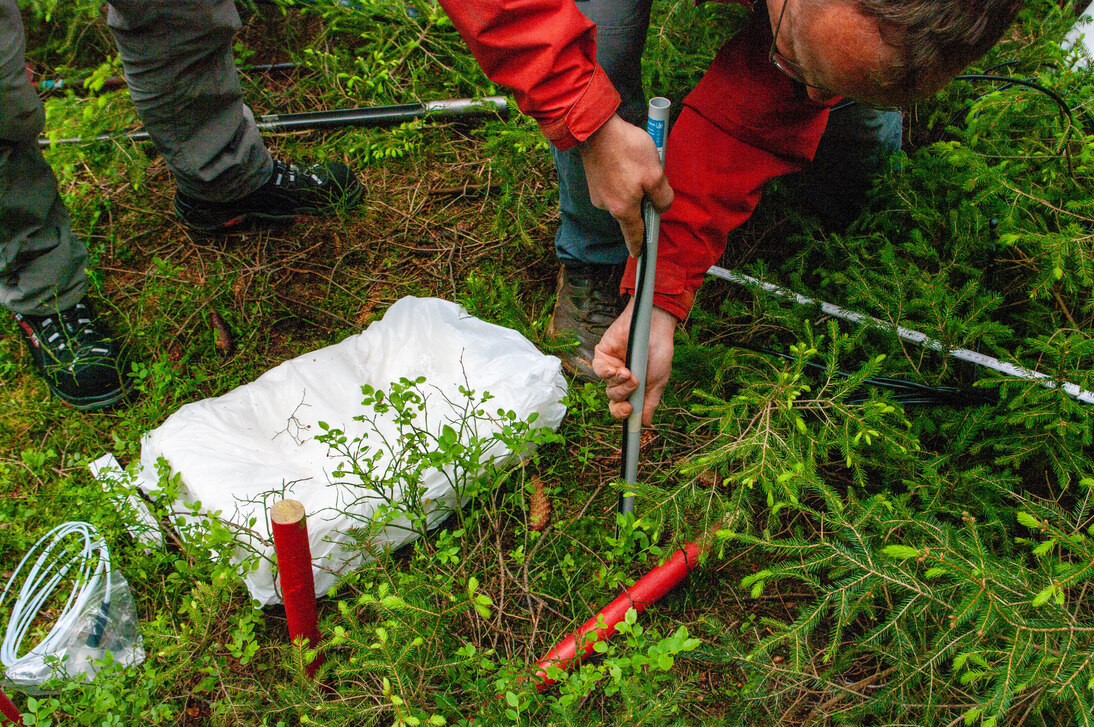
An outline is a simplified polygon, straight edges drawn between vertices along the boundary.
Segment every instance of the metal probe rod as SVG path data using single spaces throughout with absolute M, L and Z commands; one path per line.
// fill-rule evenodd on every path
M 452 99 L 429 101 L 422 103 L 287 114 L 272 114 L 255 118 L 259 129 L 273 132 L 324 129 L 349 126 L 362 127 L 391 126 L 424 116 L 472 116 L 477 114 L 494 113 L 505 115 L 508 109 L 505 97 L 494 96 L 480 99 Z M 86 139 L 80 138 L 55 139 L 54 145 L 109 141 L 125 138 L 134 141 L 144 141 L 150 138 L 148 132 L 142 130 L 120 135 L 106 134 Z M 47 137 L 39 137 L 40 148 L 48 148 L 52 145 Z
M 622 451 L 622 478 L 627 485 L 636 484 L 641 435 L 642 413 L 645 394 L 650 332 L 660 219 L 660 215 L 648 200 L 643 203 L 644 229 L 643 247 L 637 265 L 635 300 L 628 344 L 626 365 L 638 381 L 637 387 L 628 400 L 633 410 L 625 423 Z M 665 159 L 665 145 L 671 102 L 662 96 L 650 100 L 648 108 L 647 131 L 653 139 L 662 165 Z M 633 496 L 625 490 L 620 497 L 618 511 L 624 515 L 633 511 Z

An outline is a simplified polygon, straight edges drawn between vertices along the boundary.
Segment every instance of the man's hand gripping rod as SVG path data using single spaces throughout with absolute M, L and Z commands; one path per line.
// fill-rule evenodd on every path
M 648 200 L 643 202 L 644 230 L 643 249 L 638 259 L 634 310 L 629 331 L 626 364 L 639 384 L 628 400 L 632 407 L 632 411 L 625 424 L 622 448 L 623 480 L 628 485 L 636 483 L 641 436 L 642 418 L 645 393 L 657 252 L 660 215 Z M 662 166 L 665 160 L 665 145 L 671 102 L 662 96 L 650 100 L 648 108 L 647 131 L 655 142 Z M 625 490 L 620 497 L 618 511 L 624 515 L 633 511 L 633 496 Z

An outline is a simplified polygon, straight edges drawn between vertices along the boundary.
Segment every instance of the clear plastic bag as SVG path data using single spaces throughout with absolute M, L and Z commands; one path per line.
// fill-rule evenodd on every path
M 112 568 L 106 546 L 94 528 L 87 523 L 71 522 L 57 527 L 43 538 L 29 551 L 13 574 L 0 598 L 0 604 L 12 597 L 12 610 L 0 654 L 5 667 L 4 682 L 22 691 L 36 694 L 43 682 L 56 677 L 93 679 L 109 654 L 115 664 L 134 665 L 143 662 L 145 656 L 133 601 L 128 584 L 121 572 Z M 50 603 L 54 591 L 67 583 L 71 586 L 67 600 L 46 636 L 24 654 L 19 654 L 21 643 L 33 627 L 42 623 L 39 611 Z

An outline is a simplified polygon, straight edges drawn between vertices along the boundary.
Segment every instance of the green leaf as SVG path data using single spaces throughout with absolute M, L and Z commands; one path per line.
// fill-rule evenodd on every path
M 741 580 L 741 586 L 745 588 L 749 587 L 752 584 L 759 580 L 764 580 L 774 574 L 769 570 L 765 569 L 745 577 Z
M 960 678 L 960 683 L 966 686 L 980 680 L 982 678 L 989 672 L 982 670 L 968 670 Z
M 1049 539 L 1032 550 L 1033 554 L 1040 556 L 1049 553 L 1055 545 L 1056 541 L 1055 539 Z
M 389 595 L 380 599 L 381 605 L 392 610 L 397 610 L 406 608 L 407 604 L 404 600 L 397 596 L 393 595 Z
M 1030 529 L 1039 530 L 1041 529 L 1042 525 L 1035 517 L 1028 513 L 1024 512 L 1019 512 L 1017 515 L 1017 521 L 1021 524 Z
M 1038 593 L 1033 599 L 1032 604 L 1034 607 L 1038 607 L 1042 606 L 1050 600 L 1056 591 L 1055 585 L 1050 585 Z
M 909 546 L 893 544 L 882 549 L 882 553 L 887 556 L 896 559 L 906 559 L 921 557 L 921 552 L 915 548 Z

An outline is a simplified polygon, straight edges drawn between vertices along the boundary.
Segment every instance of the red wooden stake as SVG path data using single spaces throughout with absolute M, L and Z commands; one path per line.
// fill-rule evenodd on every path
M 633 606 L 639 614 L 663 596 L 685 577 L 697 564 L 698 557 L 703 548 L 694 542 L 685 545 L 663 564 L 653 569 L 572 634 L 556 646 L 544 657 L 537 662 L 534 680 L 537 690 L 541 691 L 555 684 L 556 680 L 549 678 L 546 671 L 548 666 L 556 666 L 564 670 L 578 663 L 593 650 L 595 644 L 599 641 L 608 639 L 615 633 L 617 624 L 623 620 L 627 611 Z
M 15 725 L 19 727 L 25 727 L 20 711 L 2 690 L 0 690 L 0 713 L 5 718 L 2 723 Z
M 308 647 L 317 648 L 321 641 L 317 621 L 315 590 L 305 512 L 302 504 L 294 500 L 282 500 L 272 506 L 270 512 L 275 550 L 290 639 L 294 644 L 299 640 L 306 641 Z M 323 654 L 318 654 L 307 670 L 312 677 L 324 660 Z

